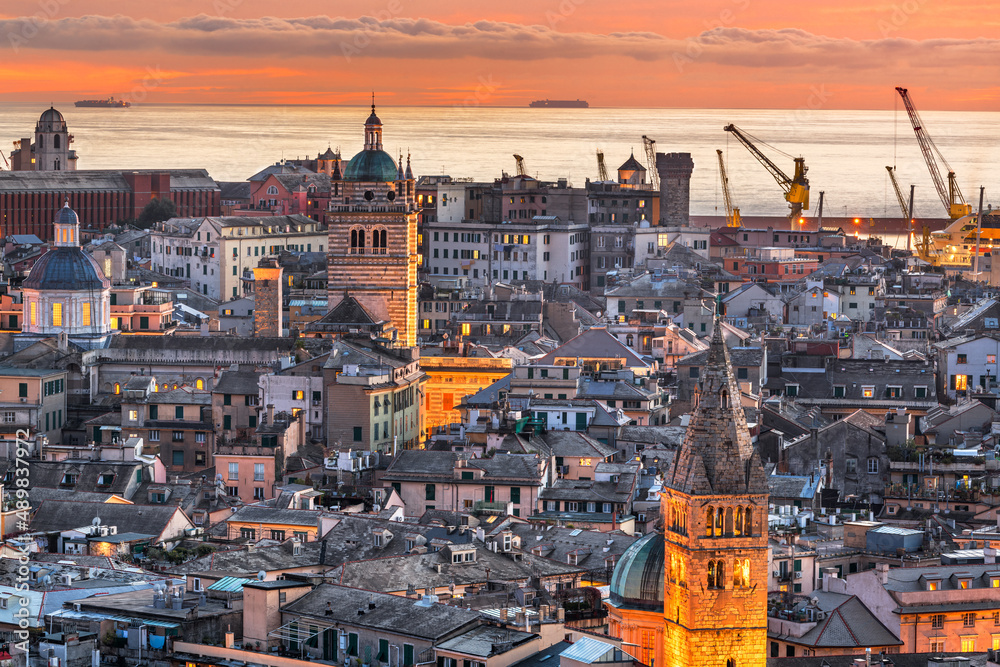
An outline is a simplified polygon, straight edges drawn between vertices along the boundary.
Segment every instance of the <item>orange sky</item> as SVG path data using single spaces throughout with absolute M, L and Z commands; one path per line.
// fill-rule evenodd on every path
M 594 106 L 762 108 L 893 108 L 895 84 L 918 91 L 921 109 L 997 110 L 1000 106 L 1000 41 L 996 36 L 1000 22 L 993 3 L 958 0 L 843 1 L 831 3 L 760 0 L 634 0 L 620 3 L 595 0 L 511 0 L 491 4 L 434 0 L 329 1 L 183 0 L 155 3 L 114 0 L 7 0 L 0 11 L 0 76 L 7 100 L 43 102 L 112 95 L 136 102 L 261 103 L 362 103 L 374 88 L 382 104 L 523 105 L 536 98 L 584 98 Z

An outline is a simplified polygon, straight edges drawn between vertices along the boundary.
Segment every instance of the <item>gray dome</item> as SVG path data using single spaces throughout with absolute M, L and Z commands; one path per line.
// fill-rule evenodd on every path
M 22 282 L 22 288 L 38 290 L 58 290 L 81 291 L 110 289 L 110 283 L 94 258 L 79 247 L 54 247 L 44 254 L 33 264 L 28 277 Z
M 43 131 L 57 132 L 66 130 L 66 123 L 62 113 L 52 107 L 42 113 L 37 124 L 36 130 Z
M 663 611 L 665 545 L 663 534 L 654 531 L 633 543 L 622 555 L 615 567 L 610 586 L 610 602 L 617 607 L 625 607 L 655 611 Z
M 344 180 L 349 181 L 385 183 L 396 181 L 398 171 L 396 163 L 389 154 L 382 150 L 364 150 L 353 156 L 344 172 Z
M 55 222 L 57 224 L 72 225 L 79 225 L 79 218 L 75 211 L 66 203 L 63 208 L 61 208 L 57 214 Z

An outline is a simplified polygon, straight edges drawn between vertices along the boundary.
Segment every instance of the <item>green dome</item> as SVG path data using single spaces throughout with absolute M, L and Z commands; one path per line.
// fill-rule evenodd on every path
M 656 532 L 652 532 L 635 542 L 623 553 L 615 567 L 610 586 L 610 603 L 617 607 L 625 607 L 663 612 L 665 546 L 663 534 Z
M 363 150 L 354 156 L 350 161 L 344 173 L 344 180 L 349 181 L 382 183 L 387 182 L 396 182 L 398 171 L 396 164 L 389 154 L 382 150 Z

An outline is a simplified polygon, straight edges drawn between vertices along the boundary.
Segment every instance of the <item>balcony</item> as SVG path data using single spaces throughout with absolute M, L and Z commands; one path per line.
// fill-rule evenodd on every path
M 905 498 L 941 501 L 980 502 L 980 491 L 976 489 L 929 488 L 922 485 L 912 484 L 891 483 L 885 485 L 884 497 L 889 498 Z

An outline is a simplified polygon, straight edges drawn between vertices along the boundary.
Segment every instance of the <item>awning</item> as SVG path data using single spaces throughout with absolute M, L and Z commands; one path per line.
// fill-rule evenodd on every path
M 320 626 L 314 625 L 317 621 L 311 618 L 301 618 L 297 620 L 290 622 L 268 633 L 268 636 L 289 642 L 304 642 L 317 636 L 322 632 L 335 628 L 334 624 Z M 316 632 L 310 633 L 309 626 L 318 628 Z M 296 625 L 296 628 L 292 628 L 291 625 Z
M 226 576 L 207 587 L 207 590 L 213 591 L 234 592 L 242 592 L 244 584 L 253 582 L 252 579 L 229 576 Z
M 134 622 L 147 627 L 161 627 L 169 629 L 178 629 L 181 627 L 179 623 L 155 620 L 126 616 L 85 611 L 78 611 L 71 609 L 61 609 L 50 613 L 51 616 L 67 619 L 82 620 L 92 620 L 96 621 L 109 620 L 131 624 Z

